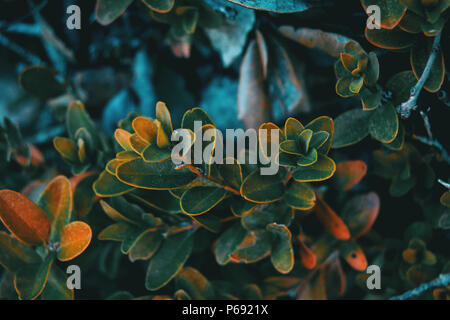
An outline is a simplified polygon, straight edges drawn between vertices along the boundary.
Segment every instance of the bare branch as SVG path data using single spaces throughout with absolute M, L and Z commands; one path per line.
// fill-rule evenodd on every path
M 450 273 L 446 273 L 448 274 L 442 274 L 437 278 L 427 283 L 425 283 L 416 288 L 406 292 L 401 295 L 390 298 L 390 300 L 406 300 L 412 297 L 418 296 L 431 288 L 445 286 L 449 284 L 450 284 Z
M 411 89 L 411 93 L 409 99 L 396 108 L 402 118 L 408 118 L 413 110 L 417 109 L 417 101 L 421 91 L 424 85 L 430 74 L 434 61 L 439 50 L 440 41 L 441 37 L 441 33 L 439 33 L 434 39 L 431 52 L 427 62 L 424 70 L 421 76 L 415 86 Z

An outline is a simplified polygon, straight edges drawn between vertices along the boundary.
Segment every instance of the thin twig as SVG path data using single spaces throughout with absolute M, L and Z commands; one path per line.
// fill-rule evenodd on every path
M 434 62 L 436 57 L 439 50 L 440 41 L 441 37 L 441 33 L 439 33 L 434 39 L 431 52 L 427 62 L 424 70 L 421 76 L 415 86 L 411 89 L 411 93 L 409 99 L 396 108 L 402 118 L 408 118 L 410 115 L 412 110 L 415 110 L 417 107 L 417 100 L 423 87 L 429 76 Z
M 420 115 L 422 116 L 424 123 L 425 128 L 427 133 L 427 137 L 422 136 L 418 136 L 414 134 L 411 136 L 415 139 L 427 145 L 437 148 L 441 153 L 443 159 L 449 164 L 450 164 L 450 156 L 448 152 L 447 151 L 438 140 L 434 138 L 431 129 L 431 125 L 428 116 L 425 112 L 421 111 L 420 110 Z
M 425 283 L 416 288 L 406 292 L 398 296 L 391 297 L 390 300 L 406 300 L 412 297 L 418 296 L 431 288 L 445 286 L 449 284 L 450 284 L 450 273 L 446 273 L 448 274 L 442 274 L 437 278 L 427 283 Z
M 448 189 L 450 190 L 450 184 L 442 180 L 443 179 L 438 179 L 437 181 L 442 185 Z

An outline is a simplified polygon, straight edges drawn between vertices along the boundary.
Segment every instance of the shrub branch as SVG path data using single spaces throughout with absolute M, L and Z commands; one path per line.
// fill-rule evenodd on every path
M 412 110 L 415 110 L 417 107 L 417 101 L 421 91 L 425 83 L 429 76 L 439 48 L 441 36 L 440 32 L 434 39 L 431 52 L 426 64 L 425 68 L 421 76 L 415 86 L 411 90 L 410 96 L 408 100 L 402 103 L 397 109 L 402 118 L 408 118 L 410 115 Z
M 437 278 L 427 283 L 425 283 L 416 288 L 397 296 L 391 297 L 390 300 L 406 300 L 412 297 L 418 296 L 431 288 L 445 286 L 449 284 L 450 284 L 450 273 L 446 273 L 448 274 L 442 274 Z
M 428 115 L 424 112 L 420 110 L 420 115 L 422 116 L 424 123 L 425 128 L 427 133 L 427 137 L 423 136 L 418 136 L 414 134 L 411 136 L 415 139 L 425 144 L 433 147 L 438 149 L 441 153 L 443 159 L 450 165 L 450 156 L 448 152 L 447 151 L 438 140 L 434 138 L 431 129 L 431 127 Z

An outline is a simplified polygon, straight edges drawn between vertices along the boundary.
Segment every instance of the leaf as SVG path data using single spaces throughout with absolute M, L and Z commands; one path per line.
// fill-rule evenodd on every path
M 272 238 L 270 233 L 263 230 L 258 230 L 251 234 L 248 234 L 237 250 L 232 256 L 232 260 L 236 262 L 253 263 L 261 260 L 270 255 Z
M 290 185 L 285 194 L 284 197 L 285 202 L 291 207 L 295 209 L 302 210 L 306 210 L 310 209 L 314 206 L 316 198 L 314 191 L 306 184 L 304 183 L 293 181 L 294 182 Z
M 24 265 L 39 262 L 41 257 L 37 254 L 34 250 L 18 241 L 18 240 L 11 235 L 5 232 L 0 231 L 0 265 L 10 272 L 14 273 L 15 272 Z
M 440 198 L 440 203 L 445 206 L 448 207 L 450 207 L 450 191 L 446 191 L 445 194 L 444 192 Z
M 44 66 L 32 66 L 27 68 L 22 71 L 19 77 L 19 82 L 21 86 L 26 92 L 35 97 L 42 100 L 47 100 L 61 95 L 66 92 L 66 85 L 57 80 L 56 76 L 58 73 L 57 71 L 51 68 Z
M 96 18 L 99 23 L 103 25 L 107 25 L 111 23 L 123 14 L 128 7 L 134 0 L 97 0 L 96 11 Z
M 380 11 L 380 19 L 381 17 L 380 26 L 384 29 L 393 29 L 399 24 L 406 12 L 406 7 L 397 0 L 362 0 L 361 3 L 365 11 L 367 12 L 367 7 L 374 5 L 378 6 Z M 376 23 L 376 19 L 373 21 Z
M 366 269 L 368 264 L 364 253 L 357 243 L 353 241 L 346 241 L 341 244 L 339 248 L 339 252 L 340 254 L 352 268 L 356 270 L 361 272 Z
M 286 120 L 285 124 L 284 129 L 285 138 L 288 140 L 296 140 L 298 133 L 299 133 L 304 129 L 303 125 L 296 119 L 291 117 Z
M 182 268 L 184 264 L 189 257 L 193 248 L 194 243 L 192 233 L 188 231 L 186 232 L 180 232 L 165 239 L 161 247 L 153 257 L 148 267 L 145 282 L 145 286 L 147 290 L 154 291 L 166 285 Z
M 281 273 L 285 274 L 289 273 L 292 269 L 294 265 L 294 255 L 292 245 L 292 236 L 290 230 L 284 225 L 280 225 L 275 223 L 271 223 L 265 228 L 272 233 L 275 237 L 272 244 L 271 261 L 276 270 Z
M 239 246 L 243 241 L 247 233 L 247 230 L 243 228 L 240 223 L 236 223 L 231 227 L 221 234 L 217 241 L 215 249 L 215 254 L 216 260 L 219 265 L 223 265 L 227 264 L 230 260 L 230 256 L 237 250 Z
M 215 296 L 214 289 L 210 282 L 196 269 L 190 267 L 186 267 L 178 274 L 176 278 L 177 288 L 180 288 L 186 291 L 192 299 L 198 300 L 213 299 Z
M 303 28 L 299 28 L 295 30 L 292 26 L 282 26 L 277 29 L 284 36 L 309 48 L 315 48 L 325 52 L 330 55 L 337 58 L 344 49 L 344 45 L 351 39 L 342 35 L 334 33 L 328 32 L 323 31 L 319 29 Z
M 416 39 L 414 35 L 401 30 L 397 28 L 392 30 L 382 29 L 368 29 L 366 26 L 365 35 L 367 40 L 373 45 L 384 49 L 397 50 L 408 48 L 412 46 L 415 43 Z
M 75 213 L 78 217 L 82 218 L 86 217 L 91 210 L 93 205 L 96 200 L 96 196 L 94 191 L 92 187 L 97 177 L 94 173 L 93 175 L 88 176 L 79 182 L 76 187 L 73 195 L 74 203 L 74 209 L 73 207 Z
M 320 181 L 325 180 L 331 177 L 335 173 L 336 166 L 333 160 L 327 156 L 318 153 L 318 158 L 316 162 L 311 165 L 299 167 L 294 171 L 293 176 L 294 180 L 301 182 L 305 182 Z
M 319 220 L 326 230 L 337 239 L 342 240 L 348 240 L 350 237 L 350 233 L 347 227 L 343 221 L 329 205 L 320 198 L 317 198 L 316 206 L 314 207 L 314 211 L 318 220 Z
M 99 233 L 98 238 L 100 240 L 106 240 L 117 241 L 122 242 L 125 237 L 128 233 L 130 229 L 134 228 L 134 227 L 126 223 L 122 222 L 117 222 L 119 223 L 112 224 L 108 226 Z
M 160 122 L 166 134 L 169 136 L 172 134 L 173 129 L 171 117 L 170 113 L 165 103 L 160 101 L 158 101 L 156 107 L 156 117 Z
M 337 148 L 345 147 L 356 143 L 360 141 L 366 137 L 369 132 L 368 127 L 368 123 L 372 112 L 362 110 L 360 108 L 356 109 L 350 110 L 339 115 L 335 120 L 335 135 L 332 147 Z
M 15 275 L 14 281 L 14 285 L 17 292 L 20 300 L 32 300 L 37 298 L 42 292 L 47 282 L 54 259 L 53 255 L 49 254 L 45 259 L 45 260 L 39 263 L 34 263 L 26 265 L 17 271 Z
M 77 132 L 80 128 L 85 128 L 89 134 L 90 134 L 94 141 L 94 143 L 97 142 L 98 131 L 94 123 L 85 110 L 84 105 L 79 101 L 73 101 L 69 104 L 66 116 L 66 124 L 67 130 L 71 139 L 75 139 Z
M 159 13 L 165 13 L 169 12 L 173 8 L 175 0 L 142 0 L 143 3 L 150 9 Z
M 169 192 L 163 191 L 140 189 L 136 189 L 131 193 L 129 195 L 134 198 L 151 207 L 171 214 L 181 213 L 180 203 L 179 199 Z M 174 189 L 177 190 L 184 191 L 181 189 Z
M 223 3 L 224 9 L 229 8 L 234 10 L 234 14 L 233 19 L 224 19 L 220 26 L 215 28 L 205 28 L 203 29 L 208 37 L 213 48 L 220 54 L 223 66 L 227 68 L 241 55 L 246 43 L 247 36 L 253 27 L 255 20 L 255 14 L 253 10 L 232 4 L 227 3 Z
M 190 188 L 184 192 L 180 200 L 180 205 L 183 212 L 189 215 L 199 215 L 204 213 L 210 210 L 217 205 L 224 199 L 228 192 L 224 189 L 219 187 L 208 187 L 200 186 L 196 187 Z
M 55 137 L 53 140 L 53 144 L 55 148 L 63 158 L 69 161 L 76 162 L 78 158 L 77 150 L 77 146 L 75 142 L 72 140 L 66 138 L 60 137 Z
M 147 260 L 151 258 L 155 254 L 159 248 L 163 240 L 163 238 L 159 231 L 156 231 L 152 229 L 148 229 L 148 230 L 141 234 L 136 241 L 134 245 L 129 252 L 129 258 L 131 262 L 139 260 Z
M 306 2 L 301 0 L 297 0 L 286 2 L 282 1 L 260 0 L 227 0 L 229 1 L 245 7 L 252 8 L 252 9 L 268 11 L 279 13 L 285 13 L 300 12 L 308 9 L 312 6 Z
M 239 190 L 243 180 L 242 169 L 240 164 L 236 159 L 232 158 L 225 158 L 223 164 L 218 167 L 220 174 L 226 183 L 231 186 Z M 233 162 L 230 164 L 228 164 L 228 161 Z
M 388 103 L 376 109 L 371 117 L 369 121 L 369 131 L 373 138 L 381 142 L 385 143 L 389 143 L 393 141 L 397 135 L 399 126 L 399 122 L 396 110 L 392 104 Z
M 132 123 L 132 127 L 133 129 L 140 138 L 148 142 L 152 142 L 155 141 L 157 133 L 157 127 L 156 125 L 151 119 L 143 117 L 137 117 L 133 119 Z
M 329 137 L 326 142 L 319 147 L 318 146 L 317 151 L 323 154 L 327 154 L 329 151 L 331 147 L 334 136 L 334 134 L 335 126 L 333 121 L 334 120 L 329 117 L 325 116 L 321 116 L 313 120 L 305 126 L 305 129 L 310 129 L 315 133 L 320 131 L 324 131 L 328 133 Z
M 375 192 L 371 192 L 366 194 L 354 197 L 346 203 L 342 211 L 342 218 L 348 227 L 353 239 L 357 239 L 365 234 L 370 230 L 378 215 L 380 206 L 380 201 L 378 196 Z
M 246 128 L 257 128 L 263 123 L 271 121 L 271 107 L 268 95 L 265 89 L 263 58 L 255 40 L 252 40 L 249 44 L 242 60 L 240 68 L 240 72 L 238 92 L 238 119 L 243 121 Z
M 104 197 L 113 197 L 127 193 L 135 189 L 135 187 L 126 184 L 121 182 L 117 178 L 106 171 L 103 171 L 96 180 L 93 185 L 93 189 L 97 196 Z
M 204 126 L 209 124 L 213 126 L 214 126 L 214 123 L 207 113 L 202 109 L 200 108 L 194 108 L 186 111 L 184 115 L 183 115 L 181 127 L 185 129 L 190 129 L 194 133 L 196 128 L 197 129 L 194 124 L 195 121 L 199 121 L 201 122 L 201 126 Z
M 336 189 L 340 190 L 345 191 L 349 190 L 359 183 L 366 174 L 367 170 L 367 166 L 364 161 L 358 160 L 352 161 L 346 161 L 338 163 L 336 167 L 336 171 L 333 177 L 333 182 Z
M 287 51 L 280 42 L 273 37 L 270 37 L 268 43 L 270 44 L 271 52 L 270 58 L 268 65 L 268 76 L 269 92 L 272 103 L 272 108 L 275 110 L 280 109 L 284 113 L 294 110 L 301 103 L 305 96 L 305 93 L 297 77 L 293 63 L 290 58 Z
M 55 266 L 51 268 L 49 277 L 46 285 L 40 296 L 41 300 L 74 300 L 74 290 L 68 288 L 67 283 L 67 276 L 59 267 Z
M 420 78 L 424 70 L 432 50 L 433 38 L 429 39 L 428 38 L 424 41 L 418 41 L 412 48 L 410 58 L 412 70 L 417 80 Z M 441 48 L 439 48 L 432 66 L 430 73 L 424 86 L 425 89 L 430 92 L 437 92 L 441 87 L 443 83 L 444 79 L 445 69 L 444 60 L 444 56 Z
M 392 103 L 395 105 L 399 105 L 403 102 L 408 101 L 411 91 L 411 89 L 417 82 L 413 72 L 408 70 L 409 71 L 404 71 L 397 73 L 388 80 L 386 84 L 387 89 L 392 93 Z
M 84 222 L 80 221 L 75 221 L 70 223 L 65 226 L 61 235 L 60 245 L 57 254 L 57 258 L 61 261 L 68 261 L 73 259 L 79 255 L 88 247 L 92 237 L 92 231 L 89 225 Z
M 12 190 L 0 190 L 0 219 L 7 228 L 12 233 L 20 240 L 26 244 L 31 245 L 36 245 L 46 243 L 50 233 L 50 221 L 45 212 L 37 205 L 25 196 Z
M 48 239 L 52 242 L 57 242 L 64 227 L 71 219 L 72 207 L 73 200 L 72 197 L 72 193 L 70 181 L 64 176 L 58 176 L 51 180 L 51 181 L 44 190 L 37 203 L 46 213 L 50 220 L 51 226 L 50 238 Z
M 173 162 L 169 160 L 169 161 L 149 163 L 141 159 L 136 159 L 119 166 L 117 170 L 117 178 L 122 182 L 128 185 L 140 188 L 148 189 L 165 190 L 179 188 L 185 186 L 195 178 L 195 174 L 185 168 L 176 170 Z
M 248 175 L 245 179 L 240 189 L 240 193 L 246 200 L 258 203 L 267 203 L 274 202 L 278 200 L 283 196 L 284 190 L 284 186 L 281 178 L 279 174 L 275 175 L 261 175 L 258 169 L 257 170 Z

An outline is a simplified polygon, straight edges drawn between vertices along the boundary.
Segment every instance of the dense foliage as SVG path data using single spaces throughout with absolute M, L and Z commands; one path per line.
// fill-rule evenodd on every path
M 450 299 L 450 199 L 448 125 L 450 99 L 448 65 L 450 0 L 367 0 L 339 1 L 317 0 L 280 1 L 268 0 L 97 0 L 95 4 L 81 1 L 2 1 L 0 5 L 0 83 L 5 93 L 0 100 L 0 218 L 0 299 L 310 299 L 389 299 L 440 277 L 442 282 L 418 293 L 417 299 Z M 222 145 L 231 143 L 220 132 L 239 128 L 256 130 L 257 150 L 246 149 L 232 158 L 220 153 Z M 173 162 L 176 144 L 171 137 L 181 127 L 193 139 L 188 149 L 175 153 L 178 160 L 190 160 L 197 141 L 207 141 L 200 150 L 206 162 Z M 370 264 L 381 267 L 381 288 L 371 290 L 366 283 Z M 65 9 L 75 3 L 81 8 L 80 29 L 69 29 L 70 12 Z M 71 265 L 81 269 L 81 288 L 69 288 Z M 380 11 L 380 21 L 367 16 L 374 4 Z M 261 173 L 275 162 L 279 169 L 275 175 Z M 277 131 L 279 135 L 263 134 L 264 129 Z M 276 139 L 277 151 L 269 148 Z M 257 163 L 249 163 L 256 152 Z

